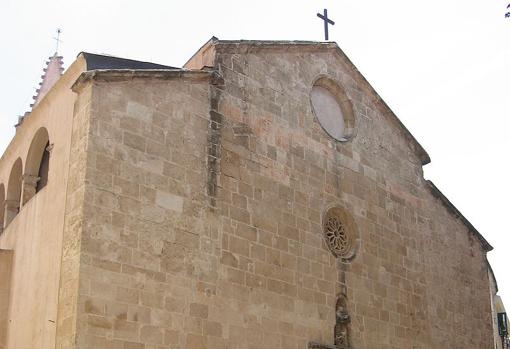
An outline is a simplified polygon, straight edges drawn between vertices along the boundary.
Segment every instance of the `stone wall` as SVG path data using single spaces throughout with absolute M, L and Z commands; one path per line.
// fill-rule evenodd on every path
M 161 81 L 151 79 L 112 83 L 98 83 L 93 87 L 92 108 L 94 112 L 90 120 L 83 232 L 81 242 L 80 282 L 77 344 L 81 348 L 147 348 L 172 347 L 199 340 L 203 328 L 216 336 L 223 326 L 208 313 L 208 300 L 216 291 L 207 283 L 217 275 L 219 233 L 205 203 L 206 181 L 206 148 L 209 112 L 207 75 L 204 81 L 175 80 Z
M 86 196 L 85 188 L 87 171 L 86 166 L 89 157 L 88 146 L 90 127 L 90 120 L 92 113 L 92 87 L 88 86 L 80 90 L 76 99 L 72 116 L 73 120 L 71 132 L 70 151 L 72 155 L 68 164 L 71 175 L 66 188 L 66 196 L 62 237 L 61 266 L 58 295 L 59 299 L 58 308 L 56 338 L 56 349 L 74 348 L 77 338 L 78 293 L 80 280 L 81 258 L 81 243 L 84 225 L 85 207 L 90 198 Z
M 77 348 L 307 348 L 309 341 L 332 344 L 337 294 L 345 289 L 351 319 L 351 341 L 353 348 L 490 348 L 492 344 L 489 289 L 484 250 L 474 234 L 433 195 L 423 177 L 420 158 L 404 131 L 345 58 L 328 50 L 315 52 L 290 48 L 240 51 L 234 46 L 219 46 L 214 63 L 225 82 L 202 79 L 121 78 L 94 81 L 86 169 L 78 299 Z M 341 83 L 353 103 L 357 118 L 357 136 L 349 143 L 334 142 L 326 135 L 312 114 L 309 99 L 312 81 L 322 73 Z M 343 264 L 328 251 L 322 236 L 321 218 L 325 209 L 334 205 L 342 206 L 355 220 L 361 244 L 355 259 Z
M 9 302 L 11 287 L 11 276 L 12 268 L 13 252 L 6 250 L 0 250 L 0 280 L 3 280 L 0 284 L 0 349 L 5 349 L 7 344 L 7 331 L 9 319 L 8 317 L 9 311 Z
M 361 240 L 361 248 L 356 258 L 344 267 L 350 312 L 353 318 L 351 327 L 352 343 L 355 348 L 487 348 L 491 347 L 489 288 L 486 271 L 485 252 L 477 239 L 430 191 L 430 187 L 423 179 L 421 161 L 401 128 L 345 58 L 331 51 L 302 53 L 298 49 L 250 49 L 255 53 L 237 54 L 244 48 L 219 44 L 218 64 L 226 82 L 219 109 L 225 118 L 221 179 L 223 216 L 228 213 L 233 225 L 244 223 L 256 228 L 258 239 L 267 231 L 273 242 L 267 247 L 264 263 L 284 272 L 286 278 L 275 277 L 276 272 L 255 268 L 255 275 L 263 277 L 268 293 L 290 298 L 293 306 L 288 309 L 293 325 L 306 325 L 307 339 L 331 342 L 335 297 L 342 285 L 342 269 L 326 250 L 322 241 L 320 219 L 324 209 L 334 204 L 344 207 L 355 217 Z M 358 123 L 357 135 L 351 143 L 332 142 L 319 125 L 311 112 L 309 97 L 312 82 L 320 75 L 327 75 L 341 84 L 353 103 Z M 248 204 L 239 207 L 237 194 L 244 195 Z M 284 261 L 289 253 L 294 263 L 288 270 Z M 305 341 L 296 335 L 292 340 L 302 347 Z M 281 344 L 288 334 L 275 332 Z M 284 319 L 284 314 L 271 313 L 272 319 Z M 277 279 L 278 286 L 271 289 L 272 279 Z M 241 194 L 246 185 L 251 186 L 247 194 Z M 287 343 L 282 348 L 293 347 Z

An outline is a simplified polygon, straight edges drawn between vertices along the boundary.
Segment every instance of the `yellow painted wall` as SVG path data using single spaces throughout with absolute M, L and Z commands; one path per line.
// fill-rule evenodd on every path
M 61 248 L 69 164 L 71 133 L 75 96 L 70 88 L 85 65 L 82 59 L 78 59 L 54 87 L 18 128 L 15 136 L 0 160 L 0 184 L 4 184 L 6 191 L 12 166 L 18 157 L 22 159 L 24 167 L 31 142 L 36 132 L 43 126 L 47 129 L 53 148 L 51 152 L 48 184 L 25 205 L 14 219 L 4 230 L 0 237 L 0 249 L 13 251 L 13 259 L 8 316 L 8 324 L 6 336 L 7 348 L 17 349 L 54 348 L 60 273 Z

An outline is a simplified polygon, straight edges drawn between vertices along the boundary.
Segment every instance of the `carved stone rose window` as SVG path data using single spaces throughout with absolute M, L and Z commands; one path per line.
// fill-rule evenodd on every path
M 323 217 L 323 231 L 326 244 L 335 257 L 339 258 L 348 259 L 352 258 L 355 253 L 356 236 L 354 223 L 351 217 L 340 207 L 332 207 L 326 211 Z
M 324 225 L 324 231 L 328 245 L 330 249 L 333 253 L 337 257 L 345 255 L 349 252 L 351 245 L 351 240 L 349 236 L 346 232 L 344 226 L 338 217 L 330 215 L 327 219 Z

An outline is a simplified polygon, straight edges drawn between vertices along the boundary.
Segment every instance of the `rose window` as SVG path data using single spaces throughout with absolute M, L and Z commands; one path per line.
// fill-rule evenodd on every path
M 352 254 L 353 246 L 353 242 L 349 227 L 349 225 L 346 225 L 345 219 L 338 208 L 332 208 L 326 212 L 323 221 L 323 230 L 326 243 L 328 247 L 335 257 L 349 258 Z

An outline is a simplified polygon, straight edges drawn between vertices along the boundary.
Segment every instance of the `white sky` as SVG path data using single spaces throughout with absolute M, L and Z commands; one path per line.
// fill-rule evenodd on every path
M 506 218 L 510 196 L 509 172 L 510 128 L 509 102 L 510 82 L 510 19 L 503 18 L 510 0 L 431 0 L 423 2 L 404 0 L 272 0 L 241 1 L 227 0 L 192 1 L 152 0 L 139 1 L 119 0 L 31 0 L 0 0 L 0 65 L 2 72 L 0 83 L 0 155 L 13 135 L 17 116 L 26 112 L 39 81 L 46 58 L 54 53 L 55 28 L 63 28 L 61 52 L 67 67 L 80 51 L 104 53 L 176 66 L 181 66 L 212 34 L 222 39 L 278 39 L 323 40 L 323 25 L 315 15 L 325 7 L 336 24 L 330 31 L 330 39 L 335 40 L 432 157 L 432 163 L 425 167 L 426 178 L 431 179 L 496 249 L 488 254 L 496 274 L 501 294 L 510 303 L 509 238 Z

